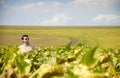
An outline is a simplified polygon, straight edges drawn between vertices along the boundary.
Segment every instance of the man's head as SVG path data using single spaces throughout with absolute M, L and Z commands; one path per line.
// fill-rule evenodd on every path
M 22 35 L 21 40 L 24 42 L 28 42 L 29 40 L 29 36 L 27 35 Z

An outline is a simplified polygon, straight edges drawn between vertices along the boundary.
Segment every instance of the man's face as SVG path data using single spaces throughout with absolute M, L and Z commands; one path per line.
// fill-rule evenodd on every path
M 29 39 L 28 37 L 23 37 L 22 41 L 26 43 L 30 40 Z

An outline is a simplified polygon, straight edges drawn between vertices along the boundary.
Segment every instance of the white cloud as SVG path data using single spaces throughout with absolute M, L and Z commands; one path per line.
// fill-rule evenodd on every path
M 29 10 L 36 5 L 33 4 L 31 3 L 28 4 L 18 8 L 24 10 Z
M 39 8 L 43 8 L 45 5 L 45 3 L 43 2 L 38 2 L 34 3 L 29 3 L 22 6 L 13 6 L 9 7 L 13 10 L 19 11 L 23 10 L 21 11 L 27 11 L 34 10 Z
M 60 2 L 54 2 L 52 3 L 40 1 L 41 2 L 29 3 L 19 6 L 11 5 L 13 6 L 7 5 L 5 5 L 5 8 L 12 12 L 14 11 L 15 12 L 19 12 L 17 13 L 22 12 L 39 12 L 44 13 L 45 12 L 49 12 L 62 5 L 61 4 Z
M 82 4 L 86 5 L 84 4 L 88 5 L 101 6 L 102 7 L 107 6 L 120 2 L 120 0 L 74 0 L 75 3 L 80 4 Z
M 120 23 L 120 16 L 111 14 L 103 14 L 96 16 L 93 20 L 94 23 L 109 24 Z
M 20 7 L 17 8 L 25 11 L 37 10 L 36 9 L 38 10 L 38 8 L 41 9 L 45 6 L 47 5 L 43 2 L 37 2 L 35 3 L 31 3 L 24 5 Z
M 45 6 L 45 2 L 38 2 L 33 5 L 41 6 Z
M 61 14 L 57 14 L 55 15 L 50 19 L 42 22 L 41 25 L 49 25 L 47 26 L 52 25 L 66 25 L 67 24 L 70 19 L 71 21 L 71 17 L 63 13 Z
M 53 5 L 54 7 L 58 7 L 61 6 L 61 3 L 59 2 L 54 2 Z
M 89 3 L 90 0 L 75 0 L 76 3 L 85 4 Z

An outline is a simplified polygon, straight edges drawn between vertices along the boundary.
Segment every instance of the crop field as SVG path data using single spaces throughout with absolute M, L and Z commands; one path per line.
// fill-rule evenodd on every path
M 5 27 L 1 26 L 0 29 L 0 44 L 11 45 L 20 45 L 22 43 L 20 39 L 23 34 L 28 34 L 30 36 L 30 40 L 31 44 L 35 45 L 36 46 L 65 46 L 71 44 L 69 43 L 74 43 L 71 45 L 73 45 L 78 42 L 80 42 L 85 45 L 88 46 L 98 45 L 99 46 L 103 48 L 119 48 L 120 46 L 120 27 L 72 27 L 74 26 L 70 27 L 47 27 L 41 26 L 41 27 L 25 26 L 27 27 L 21 26 L 7 26 Z
M 0 26 L 0 78 L 120 78 L 120 27 L 66 27 L 52 27 L 48 27 L 40 26 L 42 27 L 24 26 Z M 28 34 L 30 38 L 30 43 L 36 46 L 36 49 L 22 54 L 18 48 L 19 45 L 22 44 L 21 37 L 24 34 Z

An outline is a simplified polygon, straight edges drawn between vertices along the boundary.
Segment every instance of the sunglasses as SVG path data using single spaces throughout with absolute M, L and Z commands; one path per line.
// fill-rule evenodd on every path
M 22 40 L 29 40 L 29 38 L 22 38 Z

